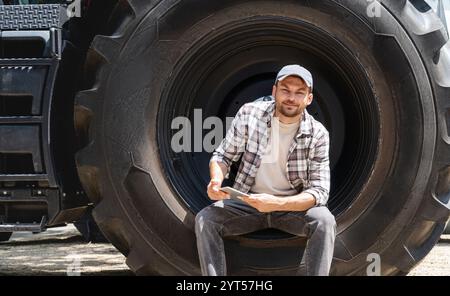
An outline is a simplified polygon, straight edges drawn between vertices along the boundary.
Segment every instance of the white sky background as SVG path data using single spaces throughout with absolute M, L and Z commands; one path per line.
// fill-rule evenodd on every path
M 450 0 L 443 0 L 444 7 L 445 11 L 445 14 L 447 22 L 449 28 L 450 30 Z M 433 9 L 434 10 L 436 11 L 438 3 L 438 0 L 425 0 Z

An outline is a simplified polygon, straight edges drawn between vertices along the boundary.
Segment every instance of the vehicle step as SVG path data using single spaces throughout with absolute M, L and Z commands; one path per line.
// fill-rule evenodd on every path
M 19 223 L 21 222 L 15 223 L 0 223 L 0 232 L 10 232 L 23 231 L 27 231 L 35 233 L 39 233 L 45 231 L 45 227 L 46 219 L 45 217 L 42 217 L 40 223 Z

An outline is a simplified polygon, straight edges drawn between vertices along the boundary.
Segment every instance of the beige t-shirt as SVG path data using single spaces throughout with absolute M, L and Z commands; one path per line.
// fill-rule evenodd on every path
M 279 121 L 277 117 L 274 116 L 271 123 L 270 136 L 266 152 L 262 157 L 261 164 L 257 172 L 254 183 L 250 191 L 253 193 L 265 193 L 280 196 L 290 196 L 298 194 L 297 190 L 291 187 L 287 175 L 287 164 L 289 149 L 300 126 L 300 121 L 292 124 L 285 124 Z

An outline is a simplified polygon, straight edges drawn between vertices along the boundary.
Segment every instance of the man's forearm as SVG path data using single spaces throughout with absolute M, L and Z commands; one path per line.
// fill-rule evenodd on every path
M 276 210 L 278 211 L 305 211 L 315 206 L 316 202 L 315 198 L 312 194 L 308 193 L 301 193 L 296 195 L 287 197 L 279 197 L 280 201 L 279 209 Z
M 221 182 L 224 180 L 228 170 L 227 166 L 223 163 L 212 161 L 210 164 L 210 178 L 213 179 L 219 180 Z

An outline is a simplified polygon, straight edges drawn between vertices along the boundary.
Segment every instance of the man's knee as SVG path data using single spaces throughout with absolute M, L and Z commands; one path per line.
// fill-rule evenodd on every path
M 334 215 L 330 212 L 328 208 L 324 206 L 319 206 L 321 207 L 314 207 L 308 210 L 306 214 L 308 216 L 309 220 L 311 220 L 317 223 L 318 228 L 325 230 L 335 230 L 336 228 L 336 223 Z
M 209 228 L 213 228 L 218 226 L 218 222 L 214 219 L 218 217 L 217 210 L 218 209 L 212 206 L 208 206 L 204 208 L 198 213 L 197 214 L 195 218 L 195 229 L 196 233 L 200 233 L 204 231 L 205 227 Z

